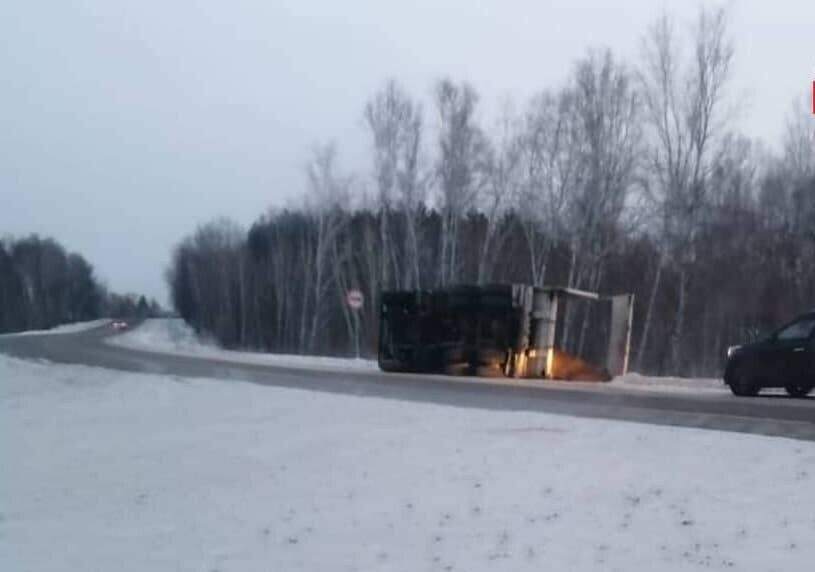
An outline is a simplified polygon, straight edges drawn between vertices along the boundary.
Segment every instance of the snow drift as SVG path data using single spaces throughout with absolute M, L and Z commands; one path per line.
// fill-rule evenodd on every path
M 109 319 L 100 319 L 98 320 L 71 323 L 59 325 L 47 330 L 29 330 L 21 332 L 17 332 L 6 334 L 0 334 L 3 336 L 21 336 L 40 335 L 71 334 L 78 333 L 106 325 L 112 321 Z
M 139 326 L 128 332 L 108 339 L 108 343 L 129 348 L 159 353 L 192 357 L 201 357 L 226 361 L 293 368 L 345 371 L 377 371 L 376 361 L 350 358 L 343 358 L 226 350 L 219 347 L 213 339 L 197 335 L 182 319 L 148 319 Z

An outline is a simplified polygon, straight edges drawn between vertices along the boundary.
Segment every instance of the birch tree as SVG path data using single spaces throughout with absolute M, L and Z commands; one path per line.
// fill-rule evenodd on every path
M 650 136 L 649 168 L 653 179 L 653 200 L 659 205 L 660 225 L 658 229 L 661 245 L 660 265 L 652 288 L 640 346 L 640 355 L 646 351 L 656 295 L 661 285 L 662 267 L 669 256 L 673 260 L 677 276 L 677 296 L 670 341 L 673 370 L 680 369 L 682 357 L 681 352 L 691 266 L 695 258 L 695 239 L 700 216 L 706 204 L 711 153 L 723 128 L 722 100 L 731 65 L 733 50 L 727 34 L 726 14 L 722 9 L 710 10 L 702 9 L 692 30 L 691 50 L 684 62 L 682 44 L 674 30 L 673 22 L 665 15 L 659 18 L 648 31 L 643 43 L 643 59 L 640 78 Z
M 350 178 L 339 175 L 336 171 L 336 147 L 332 144 L 325 144 L 314 149 L 312 158 L 307 167 L 307 180 L 306 211 L 312 220 L 313 236 L 313 255 L 309 288 L 310 303 L 306 305 L 309 309 L 304 315 L 310 316 L 307 347 L 311 353 L 315 350 L 318 338 L 324 319 L 324 313 L 334 275 L 331 268 L 332 258 L 332 246 L 342 229 L 345 219 L 342 207 L 349 201 Z
M 582 173 L 579 163 L 579 146 L 573 112 L 573 95 L 565 90 L 558 93 L 543 92 L 531 98 L 524 120 L 523 131 L 519 147 L 521 165 L 519 210 L 518 214 L 529 254 L 529 266 L 533 284 L 539 286 L 544 285 L 551 251 L 566 232 L 565 214 L 569 198 L 582 179 Z
M 567 281 L 568 286 L 597 291 L 601 283 L 607 256 L 615 247 L 622 233 L 621 222 L 625 204 L 637 178 L 640 139 L 639 116 L 639 98 L 634 88 L 632 78 L 626 67 L 616 62 L 609 50 L 590 52 L 576 64 L 573 81 L 570 87 L 575 137 L 573 144 L 577 146 L 581 179 L 567 198 L 567 219 L 571 255 Z M 582 353 L 592 306 L 584 304 L 581 320 L 575 344 L 571 338 L 578 315 L 573 310 L 575 305 L 567 305 L 564 338 L 566 344 L 571 344 L 577 353 Z
M 521 156 L 521 145 L 520 122 L 508 104 L 503 109 L 492 138 L 494 142 L 487 157 L 486 170 L 487 174 L 485 186 L 480 203 L 480 207 L 484 214 L 486 223 L 478 257 L 477 282 L 482 284 L 490 280 L 496 261 L 510 228 L 506 223 L 505 216 L 517 203 L 520 186 Z
M 417 213 L 424 201 L 424 190 L 420 162 L 420 152 L 423 127 L 421 106 L 410 97 L 395 81 L 391 80 L 366 104 L 364 115 L 366 124 L 371 133 L 374 162 L 374 177 L 377 190 L 377 208 L 379 212 L 379 238 L 381 255 L 378 284 L 382 289 L 419 287 L 419 239 L 417 225 Z M 405 228 L 402 245 L 395 245 L 391 229 L 392 219 L 398 214 L 402 217 Z
M 476 121 L 475 113 L 478 100 L 475 90 L 467 83 L 456 85 L 449 79 L 443 79 L 436 84 L 435 101 L 440 121 L 436 170 L 440 194 L 440 203 L 439 207 L 442 225 L 440 236 L 440 257 L 438 285 L 444 287 L 459 279 L 458 269 L 459 227 L 463 214 L 475 205 L 477 196 L 485 184 L 486 159 L 488 150 L 486 138 Z

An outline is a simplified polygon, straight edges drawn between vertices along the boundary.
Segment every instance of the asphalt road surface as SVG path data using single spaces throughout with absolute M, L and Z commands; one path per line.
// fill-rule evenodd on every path
M 106 344 L 103 339 L 115 333 L 110 326 L 75 334 L 12 336 L 0 336 L 0 352 L 28 359 L 44 359 L 60 363 L 80 364 L 128 371 L 181 376 L 225 379 L 324 392 L 496 410 L 523 410 L 666 425 L 713 429 L 815 440 L 815 399 L 795 399 L 779 396 L 739 398 L 723 393 L 663 393 L 641 390 L 630 390 L 599 384 L 458 378 L 432 375 L 389 374 L 373 371 L 356 372 L 295 369 L 153 353 Z

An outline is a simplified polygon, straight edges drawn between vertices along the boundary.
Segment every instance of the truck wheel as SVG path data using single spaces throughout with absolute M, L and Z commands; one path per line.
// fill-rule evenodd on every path
M 463 349 L 459 347 L 451 347 L 453 348 L 448 348 L 443 351 L 442 358 L 445 366 L 453 366 L 467 362 L 466 358 L 465 353 Z
M 465 362 L 461 363 L 454 363 L 445 365 L 443 371 L 445 375 L 456 376 L 460 376 L 469 375 L 471 370 L 469 364 Z
M 506 351 L 502 351 L 493 349 L 478 349 L 475 355 L 475 360 L 478 364 L 485 365 L 497 365 L 503 363 L 506 359 Z
M 811 385 L 800 383 L 785 385 L 785 389 L 788 395 L 794 398 L 804 398 L 813 390 L 813 386 Z
M 479 377 L 485 377 L 492 378 L 505 377 L 504 373 L 500 365 L 501 364 L 496 364 L 486 365 L 482 364 L 477 366 L 475 370 L 475 375 Z

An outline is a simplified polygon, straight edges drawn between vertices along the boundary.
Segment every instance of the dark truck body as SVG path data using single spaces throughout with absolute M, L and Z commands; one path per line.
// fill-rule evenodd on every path
M 459 286 L 437 291 L 390 291 L 382 293 L 378 360 L 383 371 L 438 373 L 487 376 L 538 377 L 565 379 L 605 380 L 626 370 L 633 296 L 627 295 L 609 297 L 567 288 L 535 287 L 523 284 L 498 284 L 482 286 Z M 598 302 L 611 301 L 612 316 L 609 337 L 609 354 L 605 364 L 593 364 L 557 349 L 555 342 L 559 308 L 565 298 L 580 298 Z

